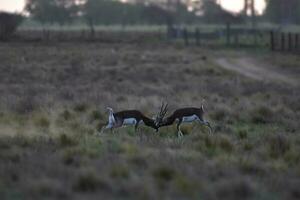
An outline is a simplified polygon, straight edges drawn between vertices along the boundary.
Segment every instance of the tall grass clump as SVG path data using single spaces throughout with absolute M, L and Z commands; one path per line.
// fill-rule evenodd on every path
M 259 123 L 264 124 L 272 122 L 274 114 L 273 110 L 266 106 L 260 106 L 253 109 L 250 114 L 251 121 L 254 123 Z
M 269 154 L 272 158 L 278 158 L 284 156 L 291 148 L 291 143 L 288 137 L 282 134 L 274 134 L 276 135 L 272 135 L 268 137 L 267 138 L 267 142 L 268 146 Z
M 109 187 L 108 183 L 107 183 L 101 179 L 95 171 L 90 169 L 83 169 L 79 174 L 75 181 L 73 185 L 73 189 L 76 191 L 83 192 L 93 192 L 99 189 L 108 189 Z

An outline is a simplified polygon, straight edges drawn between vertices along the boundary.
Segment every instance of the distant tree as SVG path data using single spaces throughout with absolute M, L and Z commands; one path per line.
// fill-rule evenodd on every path
M 300 24 L 300 1 L 298 0 L 289 0 L 288 2 L 284 0 L 268 0 L 266 1 L 267 5 L 265 13 L 265 16 L 272 22 L 283 24 L 288 24 L 295 23 Z
M 98 0 L 87 0 L 83 7 L 83 16 L 85 19 L 90 29 L 91 35 L 92 37 L 94 34 L 94 27 L 97 22 L 98 21 L 100 17 L 99 10 L 103 9 L 102 8 L 101 5 Z
M 169 11 L 158 6 L 153 4 L 150 5 L 146 6 L 145 5 L 143 12 L 143 18 L 145 19 L 147 23 L 154 24 L 161 24 L 159 25 L 165 24 L 169 26 L 171 26 L 174 22 L 175 19 L 174 14 L 172 11 Z
M 18 14 L 7 13 L 5 12 L 0 12 L 0 40 L 6 40 L 10 38 L 15 32 L 23 20 L 23 16 Z
M 187 5 L 180 2 L 177 2 L 176 5 L 175 16 L 174 14 L 176 23 L 185 24 L 189 24 L 196 21 L 198 18 L 194 11 L 189 11 Z
M 218 4 L 217 4 L 215 0 L 203 0 L 203 2 L 201 8 L 200 8 L 203 14 L 203 16 L 202 16 L 205 22 L 210 23 L 241 23 L 242 21 L 242 17 L 239 15 L 235 15 L 225 10 Z
M 94 33 L 95 25 L 102 24 L 106 25 L 115 24 L 120 24 L 124 25 L 129 24 L 135 24 L 143 20 L 141 18 L 143 6 L 139 4 L 135 4 L 123 3 L 119 1 L 105 0 L 86 0 L 83 6 L 83 16 L 88 25 L 92 36 Z
M 61 25 L 63 25 L 67 23 L 70 23 L 77 12 L 76 0 L 27 0 L 25 9 L 30 13 L 31 17 L 36 20 L 43 24 L 50 24 L 57 23 Z

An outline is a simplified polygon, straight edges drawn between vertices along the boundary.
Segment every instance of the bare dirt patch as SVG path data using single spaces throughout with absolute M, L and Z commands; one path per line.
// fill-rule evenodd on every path
M 298 86 L 299 82 L 295 79 L 287 74 L 283 74 L 278 72 L 273 69 L 272 70 L 267 67 L 266 68 L 267 63 L 262 63 L 252 58 L 240 57 L 242 58 L 219 58 L 214 61 L 219 65 L 219 66 L 228 70 L 231 70 L 239 73 L 250 78 L 260 81 L 270 82 L 274 82 L 288 84 L 294 86 Z

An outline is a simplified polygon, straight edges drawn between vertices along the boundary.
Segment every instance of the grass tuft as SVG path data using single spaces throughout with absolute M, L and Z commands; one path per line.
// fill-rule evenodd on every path
M 278 158 L 284 155 L 285 155 L 285 153 L 289 151 L 291 147 L 291 143 L 288 138 L 288 137 L 282 134 L 275 134 L 277 135 L 273 135 L 267 138 L 267 140 L 269 148 L 269 153 L 272 158 Z
M 251 121 L 254 123 L 259 123 L 263 124 L 270 123 L 272 121 L 274 114 L 274 112 L 269 107 L 265 106 L 260 106 L 256 108 L 250 113 L 251 115 Z
M 72 114 L 69 110 L 65 110 L 61 113 L 61 117 L 66 121 L 70 120 L 71 118 L 72 120 L 73 115 Z
M 48 129 L 50 126 L 50 121 L 47 117 L 43 116 L 36 118 L 34 121 L 35 126 L 43 129 Z
M 220 136 L 219 139 L 219 147 L 223 150 L 228 153 L 231 153 L 233 151 L 234 147 L 234 146 L 231 141 L 231 140 L 228 136 L 222 135 L 224 136 Z
M 239 129 L 237 132 L 240 139 L 246 139 L 248 136 L 248 131 L 245 129 Z
M 82 113 L 83 112 L 87 111 L 88 106 L 86 104 L 82 103 L 75 105 L 73 109 L 74 109 L 74 111 Z
M 127 179 L 129 176 L 129 171 L 128 167 L 127 167 L 123 165 L 114 165 L 116 166 L 112 166 L 110 173 L 110 176 L 113 178 L 118 178 Z
M 90 118 L 92 121 L 97 120 L 99 120 L 103 118 L 103 114 L 99 111 L 97 110 L 93 110 L 90 114 Z
M 164 181 L 170 181 L 175 177 L 176 173 L 172 168 L 168 167 L 158 167 L 160 168 L 156 168 L 153 172 L 153 176 L 157 179 Z
M 98 177 L 97 173 L 93 170 L 87 170 L 87 169 L 80 173 L 75 182 L 73 185 L 73 189 L 76 191 L 83 192 L 93 192 L 97 190 L 98 189 L 106 189 L 110 186 L 99 177 Z
M 62 147 L 73 146 L 77 145 L 79 143 L 78 141 L 74 136 L 70 136 L 64 133 L 63 133 L 61 134 L 60 134 L 58 139 L 59 141 L 59 143 Z

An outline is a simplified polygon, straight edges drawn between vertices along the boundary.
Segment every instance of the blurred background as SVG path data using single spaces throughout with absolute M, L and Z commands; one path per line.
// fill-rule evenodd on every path
M 80 30 L 89 29 L 92 36 L 96 30 L 102 29 L 127 30 L 125 29 L 144 30 L 163 30 L 163 26 L 167 26 L 170 28 L 175 26 L 186 27 L 209 25 L 216 25 L 214 26 L 204 26 L 201 31 L 205 31 L 212 27 L 216 28 L 226 24 L 238 25 L 241 27 L 251 27 L 252 29 L 263 28 L 274 28 L 288 30 L 294 30 L 298 28 L 294 26 L 300 23 L 300 2 L 296 0 L 291 0 L 287 3 L 283 0 L 160 0 L 119 0 L 32 0 L 0 0 L 0 11 L 14 13 L 23 16 L 23 22 L 17 24 L 21 26 L 21 30 L 31 30 L 35 29 L 54 30 L 65 30 L 66 28 L 74 30 Z M 5 18 L 0 18 L 0 23 L 4 24 Z

